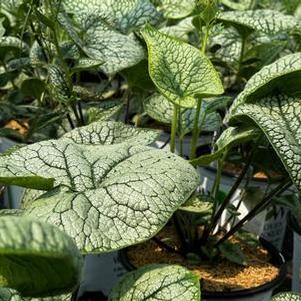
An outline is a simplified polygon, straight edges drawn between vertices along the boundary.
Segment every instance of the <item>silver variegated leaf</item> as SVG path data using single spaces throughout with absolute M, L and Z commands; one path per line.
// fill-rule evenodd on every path
M 260 10 L 233 11 L 223 12 L 218 16 L 219 20 L 226 23 L 238 28 L 243 27 L 252 31 L 263 32 L 267 34 L 275 34 L 279 32 L 289 32 L 295 29 L 300 25 L 297 19 L 293 16 L 284 14 L 275 10 L 264 9 Z
M 71 294 L 66 294 L 57 296 L 47 297 L 38 297 L 34 298 L 30 297 L 25 297 L 21 296 L 18 292 L 12 289 L 6 288 L 0 288 L 0 301 L 69 301 L 71 297 Z
M 260 71 L 253 75 L 247 83 L 244 89 L 235 100 L 229 111 L 233 113 L 240 104 L 249 102 L 270 95 L 277 93 L 289 94 L 293 93 L 293 94 L 301 92 L 301 52 L 285 56 L 279 59 L 273 63 L 262 68 Z
M 167 26 L 160 28 L 160 31 L 168 35 L 182 40 L 187 41 L 189 40 L 189 35 L 187 35 L 195 29 L 192 23 L 192 17 L 188 17 L 175 24 L 176 25 Z
M 159 10 L 163 12 L 163 13 L 166 18 L 175 19 L 181 19 L 191 14 L 195 8 L 196 2 L 195 0 L 161 0 L 161 2 L 159 6 Z
M 301 301 L 301 294 L 296 292 L 282 292 L 284 293 L 280 293 L 272 297 L 271 301 Z
M 210 47 L 220 47 L 214 54 L 215 57 L 220 60 L 229 64 L 238 63 L 239 58 L 241 53 L 242 44 L 240 35 L 239 34 L 235 29 L 231 27 L 227 27 L 217 34 L 212 36 L 210 40 Z
M 82 252 L 108 252 L 141 242 L 152 237 L 165 225 L 172 215 L 188 198 L 196 188 L 199 180 L 196 171 L 184 160 L 179 157 L 168 152 L 143 146 L 152 142 L 157 137 L 158 132 L 127 127 L 121 123 L 108 122 L 100 124 L 95 123 L 72 131 L 59 140 L 46 141 L 27 146 L 9 155 L 0 157 L 0 182 L 4 179 L 6 183 L 36 176 L 43 179 L 46 177 L 54 179 L 56 187 L 50 190 L 31 203 L 27 201 L 24 215 L 36 218 L 58 226 L 73 238 Z M 27 187 L 36 188 L 36 183 L 28 180 Z
M 301 97 L 297 96 L 275 95 L 262 98 L 250 103 L 246 103 L 238 106 L 235 112 L 231 117 L 230 122 L 233 123 L 250 123 L 250 121 L 256 124 L 266 136 L 276 152 L 294 183 L 299 190 L 301 190 L 301 121 L 300 117 L 301 111 Z
M 200 287 L 199 278 L 191 272 L 184 268 L 184 267 L 172 265 L 150 265 L 129 273 L 124 277 L 121 281 L 113 290 L 109 298 L 109 301 L 128 301 L 132 300 L 139 301 L 144 301 L 148 300 L 157 301 L 200 301 Z
M 171 125 L 173 116 L 173 107 L 172 103 L 167 100 L 163 95 L 155 94 L 148 98 L 144 102 L 144 108 L 146 113 L 155 120 L 163 123 Z M 220 128 L 221 122 L 221 118 L 216 112 L 212 112 L 208 114 L 206 111 L 207 103 L 203 102 L 203 107 L 200 113 L 199 124 L 199 128 L 205 131 L 212 132 Z M 179 135 L 185 135 L 192 131 L 194 126 L 194 121 L 196 113 L 196 108 L 181 108 L 180 126 L 179 127 L 180 131 Z
M 234 10 L 248 10 L 252 4 L 253 1 L 251 0 L 241 0 L 237 1 L 227 0 L 222 0 L 221 3 Z
M 150 26 L 148 26 L 141 32 L 147 44 L 149 60 L 149 72 L 151 77 L 161 94 L 165 96 L 168 100 L 177 105 L 184 107 L 194 107 L 196 103 L 196 97 L 202 97 L 218 95 L 223 93 L 223 87 L 218 74 L 215 70 L 209 59 L 196 48 L 184 42 L 171 37 L 158 31 Z
M 75 14 L 75 19 L 80 23 L 84 22 L 92 16 L 97 16 L 99 20 L 104 19 L 113 28 L 123 33 L 127 33 L 142 26 L 147 22 L 152 23 L 156 23 L 160 17 L 160 14 L 149 0 L 121 0 L 117 1 L 113 0 L 96 0 L 92 1 L 86 0 L 63 0 L 64 6 L 67 12 Z

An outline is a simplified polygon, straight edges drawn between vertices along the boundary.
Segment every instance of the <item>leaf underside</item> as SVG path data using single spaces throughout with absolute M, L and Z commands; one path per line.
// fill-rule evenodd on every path
M 249 124 L 253 122 L 261 129 L 266 136 L 281 160 L 294 183 L 299 190 L 301 190 L 301 118 L 301 97 L 299 96 L 275 95 L 277 96 L 268 96 L 255 102 L 242 104 L 243 105 L 238 106 L 235 112 L 230 119 L 230 123 L 245 123 Z
M 236 109 L 240 104 L 244 103 L 265 97 L 265 96 L 282 93 L 284 94 L 297 93 L 301 93 L 301 53 L 295 53 L 283 57 L 271 64 L 262 68 L 260 71 L 253 75 L 247 83 L 244 89 L 235 100 L 233 104 L 230 109 L 230 115 L 234 113 Z
M 53 226 L 21 217 L 5 216 L 0 218 L 1 237 L 0 238 L 0 286 L 5 287 L 10 287 L 18 290 L 24 296 L 48 296 L 70 292 L 79 282 L 82 260 L 81 256 L 72 239 L 65 234 Z

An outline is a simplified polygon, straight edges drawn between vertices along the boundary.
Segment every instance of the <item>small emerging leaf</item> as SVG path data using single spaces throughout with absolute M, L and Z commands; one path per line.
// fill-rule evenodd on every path
M 234 244 L 230 242 L 224 242 L 218 247 L 223 256 L 230 261 L 236 263 L 240 265 L 246 265 L 246 258 L 238 244 Z

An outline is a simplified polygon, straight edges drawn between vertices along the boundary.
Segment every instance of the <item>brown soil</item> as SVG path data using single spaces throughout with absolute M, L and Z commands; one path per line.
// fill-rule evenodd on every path
M 235 176 L 239 175 L 241 172 L 243 168 L 243 166 L 241 165 L 228 162 L 225 162 L 223 168 L 223 170 Z M 268 177 L 268 175 L 262 171 L 260 172 L 258 172 L 253 175 L 253 179 L 262 180 L 266 180 L 270 177 L 269 176 L 272 177 L 275 180 L 279 179 L 282 177 L 280 175 L 272 171 L 270 173 Z
M 29 127 L 29 125 L 27 121 L 26 120 L 21 122 L 14 120 L 10 120 L 9 123 L 8 121 L 4 127 L 4 128 L 8 128 L 16 131 L 20 134 L 24 136 L 28 133 Z
M 267 251 L 261 247 L 250 246 L 245 243 L 242 244 L 242 249 L 248 260 L 248 265 L 244 266 L 238 265 L 222 259 L 214 263 L 206 262 L 197 265 L 188 263 L 186 259 L 178 254 L 170 252 L 163 248 L 153 241 L 147 241 L 147 242 L 128 248 L 127 255 L 130 262 L 136 267 L 140 267 L 149 264 L 159 263 L 172 264 L 177 264 L 185 266 L 194 272 L 201 280 L 202 290 L 209 292 L 226 292 L 251 288 L 257 287 L 271 281 L 276 278 L 279 272 L 278 268 L 269 263 L 269 256 Z M 170 229 L 165 229 L 156 237 L 162 239 L 168 237 L 171 239 L 174 235 Z M 177 242 L 167 243 L 177 248 Z M 238 239 L 232 242 L 238 243 Z

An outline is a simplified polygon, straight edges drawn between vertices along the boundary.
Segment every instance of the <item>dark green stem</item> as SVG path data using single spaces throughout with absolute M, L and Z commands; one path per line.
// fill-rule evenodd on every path
M 245 225 L 245 223 L 251 220 L 260 212 L 270 205 L 274 197 L 276 197 L 282 193 L 286 190 L 291 186 L 291 181 L 292 180 L 288 179 L 283 182 L 282 182 L 265 197 L 241 220 L 229 231 L 216 243 L 216 247 L 222 243 L 232 236 L 233 235 Z
M 202 243 L 206 243 L 209 237 L 210 233 L 214 230 L 217 225 L 218 222 L 224 211 L 229 204 L 234 194 L 238 188 L 245 176 L 248 171 L 252 161 L 253 156 L 253 152 L 252 152 L 249 157 L 244 167 L 239 176 L 236 180 L 234 184 L 224 200 L 223 201 L 219 209 L 218 209 L 217 213 L 212 215 L 212 219 L 210 225 L 210 226 L 206 232 L 206 234 L 204 230 L 204 232 L 202 239 Z
M 175 152 L 176 140 L 177 131 L 178 119 L 178 107 L 175 103 L 174 105 L 173 116 L 172 122 L 171 133 L 170 147 L 170 151 L 174 153 Z
M 190 159 L 194 159 L 196 156 L 196 152 L 197 144 L 199 136 L 199 120 L 202 104 L 202 100 L 200 99 L 197 100 L 197 105 L 194 122 L 193 129 L 193 134 L 191 144 L 191 148 Z

